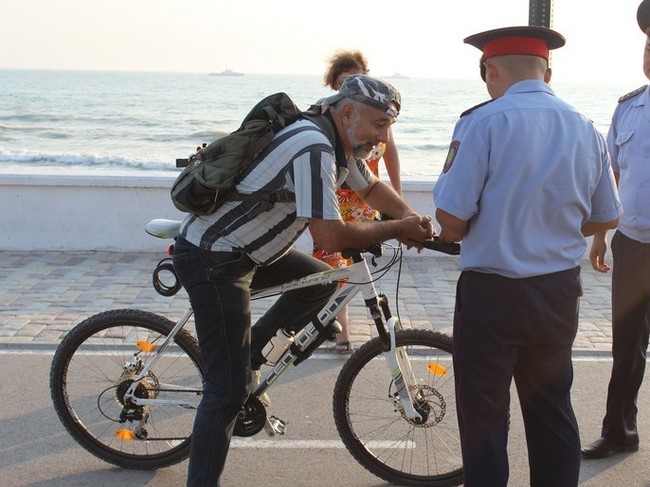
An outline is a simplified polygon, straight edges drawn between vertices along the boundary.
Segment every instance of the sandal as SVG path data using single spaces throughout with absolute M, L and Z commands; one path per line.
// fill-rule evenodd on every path
M 354 349 L 350 341 L 342 341 L 336 343 L 336 352 L 340 354 L 347 354 L 351 353 L 355 350 Z

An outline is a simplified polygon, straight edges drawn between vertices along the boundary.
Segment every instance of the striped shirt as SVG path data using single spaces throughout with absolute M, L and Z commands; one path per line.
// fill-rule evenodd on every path
M 222 251 L 242 250 L 257 264 L 266 265 L 275 261 L 288 251 L 307 227 L 310 219 L 341 220 L 336 191 L 343 178 L 346 186 L 358 190 L 367 187 L 372 176 L 364 162 L 356 159 L 348 166 L 337 133 L 335 146 L 317 125 L 307 120 L 300 120 L 280 131 L 257 159 L 247 167 L 244 174 L 240 175 L 236 190 L 245 194 L 259 192 L 289 191 L 295 194 L 295 202 L 278 202 L 269 210 L 250 217 L 263 203 L 259 201 L 227 201 L 212 214 L 205 216 L 190 214 L 184 220 L 181 227 L 181 235 L 190 242 L 205 250 Z

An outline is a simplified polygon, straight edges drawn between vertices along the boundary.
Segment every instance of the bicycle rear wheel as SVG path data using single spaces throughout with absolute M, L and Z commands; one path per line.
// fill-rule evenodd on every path
M 150 372 L 140 383 L 135 393 L 136 397 L 160 400 L 160 403 L 148 406 L 124 405 L 124 395 L 143 365 L 156 351 L 172 328 L 174 323 L 162 316 L 139 310 L 120 309 L 104 312 L 86 319 L 69 332 L 58 347 L 53 360 L 50 373 L 50 391 L 55 410 L 66 429 L 81 446 L 102 460 L 121 467 L 137 469 L 154 469 L 178 463 L 188 457 L 190 440 L 195 414 L 193 403 L 198 404 L 202 391 L 202 364 L 196 340 L 186 331 L 181 329 Z M 163 404 L 162 400 L 170 400 L 172 404 Z
M 419 425 L 405 414 L 386 360 L 382 354 L 383 345 L 379 337 L 364 344 L 348 359 L 338 376 L 333 395 L 333 409 L 336 426 L 340 436 L 347 449 L 362 466 L 378 477 L 399 485 L 422 486 L 458 486 L 463 480 L 459 430 L 456 412 L 454 382 L 451 353 L 451 337 L 428 330 L 401 330 L 396 333 L 396 345 L 406 349 L 417 385 L 411 392 L 416 401 L 415 407 L 425 420 Z

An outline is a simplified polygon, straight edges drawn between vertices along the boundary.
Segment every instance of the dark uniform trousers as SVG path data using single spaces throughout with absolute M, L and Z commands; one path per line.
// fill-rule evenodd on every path
M 507 485 L 509 474 L 507 447 L 511 383 L 514 378 L 521 406 L 527 441 L 531 486 L 544 487 L 577 486 L 580 464 L 580 441 L 577 423 L 570 399 L 570 390 L 573 379 L 571 352 L 578 325 L 579 297 L 583 294 L 579 267 L 565 271 L 529 278 L 513 279 L 494 274 L 464 271 L 458 280 L 454 321 L 453 350 L 457 402 L 466 487 L 487 486 L 494 487 Z
M 603 421 L 602 436 L 613 443 L 623 446 L 633 446 L 639 443 L 637 427 L 637 409 L 636 402 L 639 389 L 643 380 L 650 329 L 650 243 L 642 243 L 632 239 L 617 231 L 612 239 L 611 246 L 613 255 L 612 284 L 612 301 L 613 365 L 608 391 L 606 415 Z

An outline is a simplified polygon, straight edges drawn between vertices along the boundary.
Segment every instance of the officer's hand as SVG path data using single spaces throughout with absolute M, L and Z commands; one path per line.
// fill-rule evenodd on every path
M 607 244 L 606 240 L 598 235 L 594 235 L 592 245 L 590 250 L 589 257 L 593 269 L 604 274 L 610 270 L 610 266 L 605 262 L 605 256 L 607 249 Z

